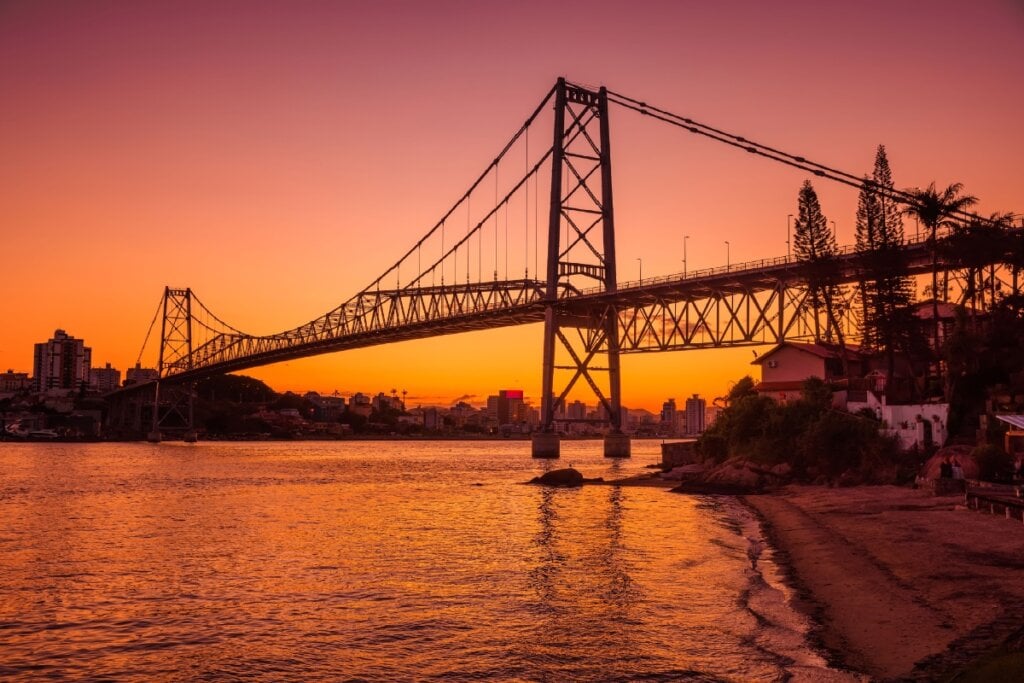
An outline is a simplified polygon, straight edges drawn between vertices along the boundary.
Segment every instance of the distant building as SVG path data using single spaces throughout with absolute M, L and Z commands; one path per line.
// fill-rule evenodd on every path
M 91 349 L 84 345 L 84 340 L 74 338 L 58 328 L 50 340 L 35 345 L 34 360 L 34 377 L 35 389 L 40 392 L 57 389 L 76 390 L 88 385 L 90 381 L 91 359 Z
M 663 403 L 660 415 L 661 428 L 666 435 L 670 436 L 674 436 L 677 430 L 678 418 L 678 412 L 674 397 L 669 399 Z
M 662 426 L 675 431 L 676 423 L 676 398 L 671 398 L 663 403 L 662 404 Z
M 443 429 L 443 418 L 439 410 L 435 407 L 422 408 L 422 423 L 424 430 L 431 431 L 438 431 Z
M 573 420 L 581 420 L 586 419 L 587 413 L 587 407 L 583 402 L 576 400 L 566 406 L 565 413 L 566 419 Z
M 32 386 L 32 382 L 27 373 L 17 373 L 9 368 L 6 373 L 0 374 L 0 393 L 12 393 L 22 391 L 28 389 Z
M 452 406 L 449 412 L 449 417 L 454 427 L 460 429 L 471 423 L 478 411 L 469 404 L 463 401 L 461 401 Z
M 319 421 L 328 421 L 333 422 L 339 420 L 345 412 L 346 403 L 344 398 L 338 395 L 330 396 L 324 396 L 314 391 L 309 391 L 302 397 L 311 402 L 314 407 L 314 418 Z
M 155 381 L 159 378 L 158 370 L 154 368 L 143 368 L 139 362 L 134 367 L 127 370 L 124 382 L 125 387 Z
M 706 425 L 706 401 L 697 394 L 693 394 L 693 396 L 687 399 L 685 403 L 686 431 L 687 435 L 696 435 L 701 434 L 705 431 Z
M 115 390 L 120 386 L 121 380 L 121 374 L 120 370 L 111 367 L 111 363 L 106 363 L 104 368 L 92 368 L 90 372 L 90 386 L 97 391 L 101 393 L 107 393 Z
M 488 418 L 496 422 L 498 426 L 524 423 L 527 421 L 526 410 L 524 400 L 524 392 L 520 390 L 499 390 L 499 395 L 487 397 L 487 410 Z

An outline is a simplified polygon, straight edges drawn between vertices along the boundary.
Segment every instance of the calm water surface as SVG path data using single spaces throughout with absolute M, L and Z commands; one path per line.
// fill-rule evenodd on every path
M 559 462 L 532 460 L 527 442 L 303 442 L 295 443 L 107 444 L 0 444 L 0 679 L 104 678 L 120 680 L 631 680 L 775 680 L 832 677 L 821 656 L 806 644 L 807 622 L 789 607 L 789 596 L 751 515 L 732 500 L 682 496 L 659 489 L 592 486 L 566 491 L 519 485 L 547 468 L 574 465 L 588 476 L 621 477 L 659 460 L 658 442 L 637 442 L 631 461 L 606 461 L 597 442 L 566 442 Z

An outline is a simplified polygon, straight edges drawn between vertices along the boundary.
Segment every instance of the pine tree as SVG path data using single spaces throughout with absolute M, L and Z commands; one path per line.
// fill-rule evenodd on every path
M 880 215 L 879 232 L 878 238 L 879 243 L 887 247 L 898 246 L 902 244 L 904 239 L 903 222 L 903 212 L 889 191 L 894 190 L 894 184 L 884 145 L 878 145 L 872 179 L 877 187 L 883 191 L 877 194 L 878 211 Z
M 862 255 L 861 297 L 864 314 L 864 346 L 884 350 L 887 354 L 889 375 L 894 371 L 896 351 L 907 348 L 912 319 L 909 308 L 912 297 L 913 287 L 911 278 L 905 275 L 899 247 L 903 242 L 903 213 L 892 197 L 893 180 L 884 146 L 879 144 L 876 154 L 874 170 L 870 180 L 866 178 L 859 198 L 856 233 L 857 249 Z
M 809 180 L 803 182 L 798 195 L 798 214 L 794 228 L 794 252 L 798 260 L 809 263 L 808 288 L 814 311 L 815 340 L 820 342 L 822 337 L 818 320 L 821 307 L 825 306 L 827 323 L 826 338 L 831 338 L 831 331 L 835 331 L 839 345 L 843 347 L 844 365 L 845 367 L 845 351 L 843 337 L 835 315 L 836 302 L 838 291 L 835 282 L 835 269 L 834 258 L 838 250 L 835 235 L 828 229 L 828 221 L 822 212 L 818 198 Z
M 862 349 L 877 349 L 881 344 L 874 314 L 873 300 L 876 290 L 874 276 L 874 263 L 872 257 L 878 246 L 878 233 L 881 216 L 877 193 L 872 189 L 872 179 L 866 175 L 859 194 L 855 225 L 855 247 L 861 258 L 862 265 L 859 286 L 859 294 L 862 310 Z

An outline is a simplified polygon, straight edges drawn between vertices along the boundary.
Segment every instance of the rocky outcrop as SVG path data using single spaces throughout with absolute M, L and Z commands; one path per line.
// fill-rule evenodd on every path
M 579 487 L 583 485 L 585 481 L 582 473 L 572 467 L 568 468 L 549 471 L 540 476 L 533 478 L 530 483 L 556 487 Z
M 701 493 L 715 493 L 736 494 L 757 492 L 785 485 L 792 481 L 792 467 L 787 463 L 782 463 L 769 468 L 763 466 L 742 458 L 733 458 L 702 472 L 693 471 L 693 476 L 681 476 L 683 483 L 675 490 L 680 492 Z M 674 472 L 684 468 L 677 468 Z

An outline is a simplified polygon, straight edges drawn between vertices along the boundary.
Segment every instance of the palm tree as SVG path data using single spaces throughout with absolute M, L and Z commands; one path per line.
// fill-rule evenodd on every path
M 953 183 L 940 192 L 932 181 L 925 190 L 915 188 L 907 191 L 912 197 L 912 203 L 904 210 L 904 214 L 917 218 L 929 232 L 929 245 L 932 256 L 933 337 L 933 349 L 937 359 L 939 356 L 938 264 L 937 234 L 940 227 L 952 227 L 958 223 L 953 216 L 964 211 L 978 202 L 974 195 L 962 195 L 963 183 Z

